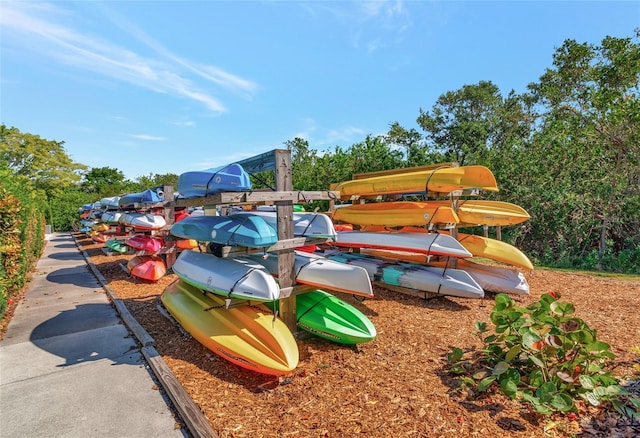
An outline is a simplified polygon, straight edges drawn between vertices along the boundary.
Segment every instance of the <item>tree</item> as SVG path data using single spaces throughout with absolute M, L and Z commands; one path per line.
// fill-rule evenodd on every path
M 426 112 L 421 109 L 417 121 L 421 128 L 426 131 L 426 139 L 438 151 L 442 152 L 446 161 L 457 161 L 460 165 L 480 163 L 486 160 L 488 151 L 492 144 L 498 132 L 500 109 L 503 103 L 499 88 L 489 81 L 482 81 L 475 85 L 464 85 L 461 90 L 446 93 L 440 96 L 430 112 Z
M 600 46 L 568 40 L 553 55 L 553 68 L 547 69 L 538 82 L 529 85 L 530 91 L 542 109 L 542 124 L 531 151 L 552 174 L 552 181 L 564 183 L 568 199 L 577 199 L 573 216 L 585 214 L 584 228 L 592 232 L 598 227 L 597 246 L 600 259 L 607 252 L 609 241 L 618 252 L 630 244 L 638 247 L 638 211 L 629 209 L 638 206 L 640 171 L 640 101 L 639 97 L 640 63 L 640 31 L 636 30 L 634 38 L 604 38 Z M 587 250 L 594 239 L 591 234 L 584 234 L 575 239 Z
M 126 182 L 124 174 L 118 169 L 107 167 L 102 167 L 96 168 L 94 167 L 84 174 L 81 186 L 84 191 L 88 193 L 95 194 L 97 198 L 119 195 L 124 189 Z
M 80 171 L 87 169 L 85 165 L 74 162 L 64 149 L 64 142 L 43 139 L 37 135 L 22 133 L 15 127 L 8 128 L 3 123 L 0 127 L 0 159 L 18 177 L 31 181 L 35 188 L 43 190 L 49 195 L 54 191 L 59 191 L 80 181 Z

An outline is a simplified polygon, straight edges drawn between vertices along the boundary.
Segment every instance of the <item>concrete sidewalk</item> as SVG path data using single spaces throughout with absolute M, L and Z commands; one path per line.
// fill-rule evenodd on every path
M 19 303 L 0 346 L 0 437 L 83 437 L 189 437 L 188 430 L 175 429 L 177 422 L 165 398 L 142 356 L 139 344 L 122 322 L 104 290 L 92 273 L 69 233 L 53 233 L 49 240 L 24 299 Z

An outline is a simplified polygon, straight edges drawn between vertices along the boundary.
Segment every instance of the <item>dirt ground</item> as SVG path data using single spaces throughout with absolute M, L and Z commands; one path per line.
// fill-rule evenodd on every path
M 468 349 L 480 346 L 472 333 L 475 321 L 489 321 L 495 295 L 489 294 L 482 300 L 442 297 L 424 300 L 374 286 L 375 298 L 360 302 L 347 295 L 336 294 L 365 313 L 375 325 L 378 335 L 374 341 L 356 346 L 340 345 L 300 332 L 297 339 L 301 361 L 293 374 L 280 378 L 257 374 L 234 365 L 214 354 L 175 327 L 158 309 L 161 291 L 176 277 L 172 273 L 154 284 L 129 276 L 121 267 L 131 256 L 106 256 L 100 249 L 103 245 L 77 234 L 79 243 L 133 315 L 156 341 L 158 351 L 221 437 L 345 437 L 360 436 L 383 437 L 460 437 L 464 436 L 527 437 L 560 436 L 639 436 L 640 426 L 609 413 L 590 408 L 580 410 L 577 416 L 537 417 L 522 405 L 495 393 L 474 400 L 457 391 L 455 382 L 449 374 L 446 356 L 454 347 Z M 593 276 L 542 270 L 523 272 L 530 286 L 530 296 L 513 297 L 521 306 L 537 300 L 541 294 L 554 291 L 576 306 L 576 315 L 598 331 L 598 338 L 610 344 L 616 357 L 612 364 L 613 373 L 619 377 L 637 375 L 638 356 L 629 349 L 640 344 L 640 282 L 615 280 Z

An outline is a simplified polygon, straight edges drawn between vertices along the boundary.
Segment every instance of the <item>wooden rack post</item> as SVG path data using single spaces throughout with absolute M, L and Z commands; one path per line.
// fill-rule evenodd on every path
M 289 150 L 275 150 L 276 168 L 276 191 L 291 191 L 293 187 L 291 176 L 291 155 Z M 295 259 L 295 253 L 293 248 L 289 248 L 280 251 L 278 257 L 278 277 L 280 289 L 292 287 L 295 281 L 294 263 Z M 284 201 L 276 201 L 276 205 L 278 229 L 278 239 L 281 240 L 293 239 L 293 204 L 292 200 L 286 200 Z M 280 300 L 280 316 L 285 323 L 292 332 L 297 331 L 296 304 L 296 300 L 295 293 L 286 298 Z

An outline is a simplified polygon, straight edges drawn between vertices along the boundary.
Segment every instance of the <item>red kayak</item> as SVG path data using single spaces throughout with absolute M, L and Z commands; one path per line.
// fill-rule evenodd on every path
M 159 237 L 140 234 L 142 235 L 135 235 L 126 240 L 125 243 L 128 246 L 140 251 L 146 251 L 154 253 L 161 249 L 161 248 L 165 246 L 165 243 L 163 239 Z
M 166 274 L 166 265 L 163 259 L 160 257 L 152 255 L 145 255 L 141 256 L 135 256 L 128 262 L 127 267 L 131 275 L 135 276 L 142 279 L 152 281 L 156 281 Z

